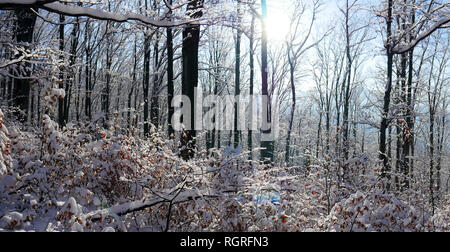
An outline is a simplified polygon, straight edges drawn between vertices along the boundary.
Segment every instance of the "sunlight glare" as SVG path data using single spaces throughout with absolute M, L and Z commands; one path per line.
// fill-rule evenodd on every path
M 285 42 L 286 37 L 289 32 L 289 25 L 290 21 L 287 13 L 283 13 L 281 6 L 270 5 L 269 8 L 268 14 L 266 22 L 268 39 L 270 43 L 280 45 Z

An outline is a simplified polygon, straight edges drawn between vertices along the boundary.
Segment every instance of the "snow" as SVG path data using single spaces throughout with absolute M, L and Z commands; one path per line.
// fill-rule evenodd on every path
M 158 27 L 170 27 L 183 25 L 185 24 L 197 22 L 196 20 L 190 20 L 177 22 L 161 21 L 156 20 L 152 19 L 140 14 L 134 13 L 122 14 L 109 12 L 98 9 L 83 7 L 72 5 L 65 5 L 61 3 L 57 2 L 43 4 L 42 8 L 55 13 L 68 15 L 69 16 L 85 16 L 93 18 L 100 20 L 107 20 L 119 22 L 135 21 L 139 21 L 145 24 Z
M 11 212 L 4 216 L 0 219 L 0 228 L 5 229 L 13 229 L 20 226 L 22 224 L 23 220 L 23 216 L 21 213 L 15 212 Z
M 0 175 L 0 190 L 5 191 L 9 189 L 14 188 L 14 187 L 17 183 L 17 181 L 13 176 L 9 175 Z
M 42 103 L 40 121 L 24 125 L 13 118 L 11 108 L 0 108 L 0 231 L 59 231 L 63 232 L 170 231 L 200 232 L 209 231 L 249 231 L 253 232 L 276 231 L 368 231 L 449 231 L 450 216 L 449 197 L 442 191 L 433 216 L 430 210 L 428 185 L 417 177 L 418 181 L 407 194 L 400 190 L 391 192 L 384 190 L 385 179 L 380 178 L 377 152 L 358 154 L 345 161 L 330 148 L 330 153 L 317 158 L 313 155 L 311 134 L 316 128 L 312 126 L 299 126 L 301 133 L 296 139 L 296 167 L 286 167 L 281 157 L 283 146 L 277 146 L 277 161 L 272 166 L 250 161 L 244 145 L 237 148 L 229 146 L 212 151 L 213 156 L 201 149 L 192 160 L 186 161 L 179 157 L 177 140 L 168 140 L 165 132 L 154 130 L 148 140 L 129 133 L 122 123 L 113 121 L 103 124 L 104 113 L 94 114 L 94 120 L 69 123 L 62 130 L 55 120 L 59 101 L 69 95 L 59 84 L 59 67 L 69 67 L 59 60 L 59 53 L 46 46 L 34 48 L 11 46 L 10 50 L 21 57 L 0 62 L 1 74 L 9 76 L 3 68 L 11 68 L 20 76 L 24 70 L 33 70 Z M 117 12 L 107 12 L 99 5 L 83 7 L 61 1 L 43 4 L 42 8 L 55 13 L 121 22 L 134 21 L 151 26 L 163 27 L 176 26 L 199 21 L 185 20 L 171 22 L 121 10 Z M 400 43 L 393 49 L 395 53 L 403 53 L 410 50 L 435 30 L 449 23 L 449 16 L 438 18 L 410 43 Z M 0 0 L 0 7 L 10 4 L 27 5 L 42 2 L 38 0 Z M 29 62 L 29 58 L 41 62 L 30 67 L 23 63 Z M 346 177 L 341 176 L 343 164 L 347 167 Z M 317 118 L 305 116 L 311 123 Z M 76 66 L 83 67 L 83 62 L 76 62 Z M 119 32 L 120 28 L 113 28 L 109 31 Z M 418 174 L 426 168 L 418 167 Z M 100 43 L 97 51 L 104 50 Z M 98 66 L 104 66 L 100 58 Z M 84 80 L 78 83 L 83 88 Z M 101 100 L 98 95 L 93 100 Z
M 115 232 L 115 229 L 111 227 L 107 227 L 103 229 L 102 232 Z
M 83 232 L 83 227 L 77 222 L 75 222 L 72 227 L 71 230 L 73 232 Z

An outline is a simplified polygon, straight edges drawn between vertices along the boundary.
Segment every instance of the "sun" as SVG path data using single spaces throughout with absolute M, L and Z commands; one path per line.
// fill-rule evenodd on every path
M 266 26 L 268 39 L 270 43 L 277 45 L 284 43 L 289 32 L 290 21 L 287 13 L 283 13 L 283 8 L 279 8 L 279 6 L 269 6 L 269 9 L 266 21 Z

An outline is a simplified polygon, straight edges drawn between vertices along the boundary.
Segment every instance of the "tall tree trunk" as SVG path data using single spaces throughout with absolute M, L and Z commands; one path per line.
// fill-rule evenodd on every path
M 400 173 L 404 176 L 401 182 L 401 190 L 404 190 L 406 187 L 405 183 L 407 179 L 409 170 L 409 166 L 407 161 L 409 146 L 407 138 L 407 134 L 408 128 L 407 120 L 408 108 L 404 109 L 402 107 L 401 112 L 401 117 L 406 119 L 401 121 L 401 131 L 399 137 L 401 138 L 401 142 L 402 146 L 400 146 L 401 150 L 400 163 Z M 401 103 L 401 106 L 408 106 L 407 93 L 408 92 L 407 87 L 407 78 L 406 74 L 407 64 L 407 57 L 408 59 L 407 53 L 401 55 L 401 95 L 400 99 Z
M 241 41 L 242 33 L 240 25 L 240 18 L 241 14 L 240 3 L 238 2 L 237 12 L 238 18 L 237 29 L 236 33 L 235 56 L 235 93 L 234 128 L 234 147 L 236 148 L 239 146 L 240 142 L 240 131 L 238 127 L 239 123 L 239 111 L 240 101 L 236 99 L 240 96 L 241 89 L 240 91 L 240 76 L 241 70 L 240 72 L 241 58 Z
M 250 152 L 249 159 L 249 160 L 253 160 L 253 109 L 254 105 L 253 101 L 254 89 L 254 75 L 255 71 L 254 64 L 254 56 L 255 52 L 254 47 L 254 39 L 255 21 L 255 17 L 256 16 L 252 15 L 251 27 L 249 40 L 250 54 L 249 52 L 250 57 L 249 61 L 250 71 L 250 84 L 249 82 L 250 88 L 249 86 L 250 92 L 249 90 L 250 96 L 250 101 L 249 108 L 250 106 L 249 117 L 249 121 L 250 123 L 248 133 L 248 151 Z
M 435 49 L 435 50 L 432 56 L 430 64 L 431 64 L 430 73 L 428 81 L 428 94 L 429 116 L 429 160 L 430 164 L 429 165 L 429 182 L 430 198 L 430 202 L 432 209 L 433 216 L 435 212 L 435 197 L 434 193 L 435 183 L 434 177 L 435 161 L 435 137 L 434 132 L 435 128 L 436 112 L 438 96 L 437 92 L 439 83 L 437 81 L 433 92 L 432 87 L 432 82 L 434 71 L 435 62 L 438 48 L 437 43 Z
M 106 41 L 106 60 L 105 58 L 106 64 L 106 85 L 103 90 L 102 95 L 102 111 L 104 114 L 104 127 L 106 128 L 109 122 L 110 103 L 111 81 L 111 73 L 112 59 L 112 55 L 110 29 L 110 23 L 108 20 L 106 23 L 105 33 Z
M 181 138 L 181 144 L 182 148 L 181 155 L 183 159 L 188 160 L 194 157 L 196 146 L 196 139 L 195 120 L 196 116 L 195 109 L 195 91 L 198 86 L 198 56 L 200 36 L 200 26 L 196 24 L 190 24 L 183 29 L 183 42 L 182 53 L 183 63 L 182 86 L 182 95 L 187 96 L 191 103 L 190 114 L 191 118 L 190 123 L 192 125 L 187 125 L 188 129 L 183 134 Z M 189 17 L 194 19 L 202 17 L 203 13 L 203 6 L 204 0 L 193 0 L 187 4 L 187 13 Z M 187 118 L 183 118 L 184 121 Z
M 153 67 L 154 71 L 153 76 L 153 83 L 151 99 L 151 121 L 154 127 L 157 129 L 159 128 L 159 117 L 160 113 L 159 102 L 159 98 L 158 93 L 162 82 L 160 80 L 161 77 L 159 72 L 161 67 L 159 61 L 160 57 L 160 53 L 159 42 L 161 36 L 158 28 L 155 32 L 156 33 L 153 46 L 154 48 L 153 53 L 154 57 L 153 58 L 154 62 Z M 159 12 L 158 5 L 159 0 L 153 0 L 153 11 L 157 13 Z
M 347 176 L 348 164 L 347 160 L 349 159 L 349 119 L 350 99 L 350 95 L 352 76 L 352 66 L 353 60 L 351 54 L 351 47 L 350 43 L 351 37 L 349 22 L 350 14 L 350 10 L 349 1 L 347 0 L 346 3 L 345 24 L 346 38 L 346 47 L 347 69 L 347 81 L 345 89 L 344 100 L 343 126 L 343 146 L 344 158 L 343 175 L 345 179 Z
M 75 65 L 77 56 L 77 50 L 79 41 L 79 37 L 78 37 L 80 26 L 78 18 L 77 18 L 71 33 L 71 44 L 69 62 L 69 79 L 67 82 L 65 92 L 66 90 L 66 95 L 64 98 L 64 123 L 65 125 L 69 121 L 69 117 L 71 102 L 73 87 L 76 77 Z
M 158 93 L 160 85 L 159 84 L 159 67 L 160 69 L 159 62 L 159 58 L 160 54 L 159 47 L 159 33 L 157 30 L 156 38 L 154 44 L 154 51 L 153 49 L 154 58 L 153 56 L 154 64 L 153 83 L 151 99 L 151 121 L 154 127 L 158 128 L 159 126 L 159 100 Z
M 132 85 L 131 89 L 128 94 L 127 110 L 127 122 L 128 130 L 129 134 L 131 132 L 132 124 L 131 118 L 132 102 L 132 98 L 134 91 L 135 87 L 136 89 L 137 75 L 137 36 L 135 36 L 134 47 L 133 53 L 134 57 L 133 69 L 132 76 Z
M 168 133 L 169 137 L 173 137 L 175 133 L 172 123 L 172 118 L 174 114 L 174 108 L 172 105 L 173 100 L 174 96 L 174 60 L 173 37 L 173 33 L 172 28 L 168 27 L 166 33 L 167 31 L 167 53 L 168 61 L 167 70 L 168 92 Z M 173 0 L 169 0 L 169 4 L 172 5 Z M 173 12 L 169 12 L 169 18 L 172 13 Z
M 441 176 L 442 162 L 442 158 L 444 150 L 445 139 L 446 115 L 446 102 L 445 97 L 443 103 L 442 116 L 440 122 L 441 125 L 438 129 L 438 137 L 437 135 L 438 144 L 437 142 L 438 148 L 438 154 L 436 168 L 436 178 L 437 186 L 436 190 L 439 192 L 441 189 Z
M 65 45 L 65 37 L 64 39 L 65 33 L 65 24 L 64 26 L 65 19 L 64 15 L 60 15 L 59 20 L 60 24 L 59 25 L 59 45 L 60 55 L 59 59 L 62 63 L 65 59 L 64 53 Z M 58 121 L 60 128 L 64 127 L 65 124 L 64 119 L 64 99 L 60 99 L 58 103 Z M 60 71 L 59 76 L 59 88 L 61 89 L 65 89 L 64 84 L 64 69 L 63 65 L 61 65 L 59 71 Z
M 386 44 L 387 58 L 387 81 L 385 93 L 384 98 L 384 103 L 382 116 L 382 120 L 380 130 L 380 134 L 379 159 L 383 162 L 382 172 L 382 176 L 388 180 L 385 188 L 389 191 L 390 189 L 390 181 L 391 177 L 389 173 L 391 169 L 388 164 L 389 163 L 386 151 L 386 131 L 388 127 L 389 123 L 388 117 L 389 115 L 390 104 L 392 87 L 393 67 L 393 55 L 392 51 L 393 47 L 392 40 L 393 5 L 393 0 L 388 0 L 388 7 L 387 30 L 387 40 Z
M 149 95 L 150 67 L 150 39 L 149 35 L 145 34 L 144 49 L 144 67 L 143 84 L 143 88 L 144 110 L 144 136 L 147 138 L 149 135 L 150 130 L 149 117 Z
M 262 134 L 268 135 L 272 134 L 272 118 L 271 103 L 268 90 L 268 44 L 266 24 L 267 16 L 267 7 L 266 0 L 261 0 L 262 14 L 262 42 L 261 60 L 262 82 L 262 97 L 263 95 L 262 112 L 263 125 Z M 261 161 L 272 164 L 274 160 L 274 140 L 267 140 L 265 141 L 261 140 Z
M 323 108 L 320 108 L 319 119 L 318 127 L 317 131 L 316 146 L 316 152 L 315 156 L 317 160 L 319 159 L 320 147 L 321 146 L 322 130 L 323 112 Z
M 434 135 L 435 115 L 434 110 L 431 110 L 429 120 L 430 118 L 429 135 L 429 145 L 430 159 L 429 176 L 430 182 L 429 186 L 430 192 L 430 201 L 432 208 L 432 213 L 434 216 L 435 210 L 435 205 L 434 186 L 435 182 L 434 181 L 434 166 L 435 162 L 434 153 L 435 150 Z
M 35 13 L 31 9 L 27 9 L 16 9 L 15 12 L 17 19 L 15 27 L 15 34 L 16 40 L 18 44 L 23 44 L 26 49 L 30 49 L 29 46 L 33 41 L 33 37 L 34 29 L 37 17 Z M 26 122 L 28 118 L 28 112 L 30 93 L 30 79 L 14 79 L 14 87 L 12 95 L 13 101 L 13 106 L 18 107 L 20 110 L 16 115 L 21 122 Z M 25 69 L 26 73 L 22 73 L 24 77 L 32 75 L 30 71 Z M 29 68 L 31 67 L 27 62 L 26 67 Z M 19 57 L 22 55 L 17 55 L 15 56 Z
M 7 83 L 7 88 L 8 90 L 6 96 L 6 100 L 8 101 L 8 105 L 11 105 L 12 98 L 13 92 L 13 85 L 14 79 L 11 77 L 9 77 Z
M 326 138 L 327 136 L 326 143 L 326 154 L 329 155 L 330 145 L 330 138 L 331 134 L 330 130 L 331 126 L 331 101 L 327 99 L 327 103 L 326 120 Z
M 296 99 L 295 78 L 295 63 L 292 61 L 297 60 L 292 57 L 295 57 L 288 52 L 289 63 L 290 69 L 290 77 L 291 91 L 292 101 L 289 125 L 286 142 L 286 149 L 285 160 L 286 164 L 290 165 L 290 147 L 291 137 L 294 119 L 296 106 Z
M 406 119 L 407 129 L 405 133 L 404 145 L 405 165 L 405 179 L 404 184 L 406 189 L 410 189 L 410 179 L 412 179 L 413 162 L 413 158 L 410 157 L 414 155 L 414 121 L 413 117 L 415 117 L 412 84 L 413 86 L 414 58 L 414 47 L 409 53 L 408 70 L 407 93 L 407 102 Z M 411 8 L 411 24 L 415 24 L 415 8 Z M 410 43 L 413 39 L 413 35 L 408 33 Z
M 92 82 L 91 84 L 92 76 L 92 64 L 91 47 L 90 42 L 91 36 L 90 32 L 89 19 L 86 23 L 85 38 L 85 48 L 86 52 L 85 73 L 85 82 L 86 86 L 85 91 L 85 116 L 86 116 L 88 120 L 92 120 L 92 105 L 91 101 L 92 89 Z

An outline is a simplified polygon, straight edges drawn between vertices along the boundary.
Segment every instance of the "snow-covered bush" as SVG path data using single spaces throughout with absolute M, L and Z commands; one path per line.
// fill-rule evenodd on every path
M 9 136 L 9 132 L 4 123 L 4 115 L 1 109 L 0 110 L 0 176 L 5 174 L 8 172 L 8 168 L 11 169 L 12 167 L 12 160 L 10 154 L 11 150 L 11 141 L 8 136 Z
M 15 174 L 4 176 L 0 183 L 3 187 L 8 186 L 8 193 L 0 193 L 0 230 L 75 231 L 207 231 L 417 231 L 431 230 L 448 231 L 449 210 L 448 205 L 438 210 L 432 220 L 403 198 L 397 195 L 384 193 L 378 189 L 376 177 L 370 171 L 371 163 L 350 164 L 350 176 L 345 182 L 336 176 L 337 162 L 315 161 L 309 165 L 307 174 L 295 168 L 273 167 L 249 161 L 243 151 L 217 150 L 197 153 L 196 157 L 190 161 L 183 160 L 179 155 L 176 142 L 155 131 L 145 140 L 122 134 L 116 123 L 108 129 L 89 123 L 68 124 L 62 131 L 50 117 L 44 115 L 43 131 L 21 131 L 18 125 L 10 124 L 11 158 Z
M 433 217 L 431 221 L 433 226 L 432 230 L 438 232 L 449 232 L 450 230 L 450 195 L 447 195 L 445 199 L 445 203 L 442 208 L 438 209 Z
M 421 216 L 419 210 L 405 203 L 392 194 L 387 194 L 377 189 L 371 193 L 357 192 L 353 194 L 348 198 L 343 200 L 334 206 L 330 215 L 327 219 L 330 231 L 347 232 L 409 232 L 418 231 L 423 230 Z

